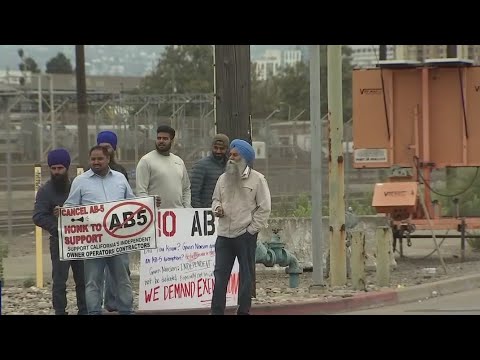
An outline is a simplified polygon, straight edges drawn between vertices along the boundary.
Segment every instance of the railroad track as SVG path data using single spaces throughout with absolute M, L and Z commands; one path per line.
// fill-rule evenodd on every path
M 17 210 L 12 212 L 12 228 L 16 231 L 33 231 L 34 225 L 32 219 L 32 210 Z M 8 231 L 8 211 L 1 210 L 0 213 L 0 231 Z

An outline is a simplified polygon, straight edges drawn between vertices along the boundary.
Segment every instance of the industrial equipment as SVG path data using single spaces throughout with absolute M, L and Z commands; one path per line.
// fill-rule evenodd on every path
M 435 230 L 456 231 L 460 234 L 437 235 L 441 237 L 461 238 L 461 259 L 465 257 L 465 241 L 467 230 L 480 229 L 480 217 L 462 217 L 459 212 L 449 217 L 442 215 L 440 202 L 432 200 L 432 192 L 436 192 L 431 185 L 432 171 L 448 167 L 480 167 L 480 76 L 480 66 L 473 66 L 471 61 L 458 59 L 431 59 L 421 63 L 401 61 L 381 61 L 376 68 L 353 70 L 353 136 L 354 146 L 353 167 L 358 169 L 379 168 L 390 168 L 392 173 L 389 179 L 375 185 L 372 207 L 388 216 L 394 235 L 394 247 L 400 239 L 400 253 L 403 257 L 402 239 L 406 237 L 410 246 L 412 238 L 430 238 Z M 430 230 L 430 234 L 413 234 L 421 230 Z M 446 198 L 452 195 L 444 194 Z

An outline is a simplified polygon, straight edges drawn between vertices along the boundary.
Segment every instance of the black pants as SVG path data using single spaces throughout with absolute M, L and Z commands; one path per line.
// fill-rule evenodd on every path
M 226 307 L 226 293 L 228 283 L 235 260 L 237 257 L 239 265 L 239 281 L 238 304 L 237 314 L 249 314 L 251 306 L 252 286 L 253 275 L 255 268 L 255 255 L 257 238 L 258 234 L 252 235 L 247 232 L 236 238 L 229 238 L 218 236 L 215 245 L 215 260 L 214 275 L 215 281 L 211 305 L 211 315 L 223 315 Z
M 85 296 L 84 263 L 82 260 L 60 261 L 59 254 L 59 247 L 58 243 L 59 239 L 51 238 L 50 241 L 50 250 L 52 265 L 52 278 L 53 282 L 52 291 L 52 301 L 54 310 L 56 315 L 66 315 L 67 300 L 66 283 L 68 279 L 70 265 L 72 268 L 75 285 L 78 313 L 80 315 L 87 315 L 87 310 Z

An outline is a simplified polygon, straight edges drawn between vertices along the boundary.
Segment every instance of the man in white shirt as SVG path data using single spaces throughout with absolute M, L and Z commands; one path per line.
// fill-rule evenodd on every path
M 137 165 L 136 172 L 136 192 L 137 196 L 142 196 L 155 195 L 160 197 L 161 204 L 161 208 L 191 208 L 191 194 L 190 181 L 186 167 L 182 159 L 170 151 L 175 135 L 175 130 L 169 126 L 162 125 L 157 128 L 156 148 L 142 157 Z

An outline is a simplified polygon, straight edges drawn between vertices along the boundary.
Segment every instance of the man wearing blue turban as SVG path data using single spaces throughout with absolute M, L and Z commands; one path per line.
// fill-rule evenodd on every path
M 52 265 L 52 304 L 56 315 L 67 315 L 67 288 L 66 286 L 69 275 L 69 270 L 71 267 L 75 284 L 76 298 L 79 315 L 87 315 L 87 310 L 85 290 L 84 263 L 82 260 L 60 261 L 59 245 L 58 222 L 54 209 L 59 206 L 62 206 L 68 197 L 71 184 L 68 172 L 71 162 L 70 155 L 66 149 L 60 148 L 49 151 L 47 159 L 48 165 L 50 172 L 50 179 L 40 187 L 36 195 L 33 216 L 33 223 L 50 233 L 50 250 Z
M 219 219 L 217 232 L 218 236 L 215 245 L 215 263 L 214 272 L 215 282 L 211 305 L 211 315 L 224 315 L 226 304 L 226 291 L 232 268 L 237 257 L 239 269 L 238 315 L 248 315 L 251 307 L 252 282 L 255 263 L 255 256 L 257 237 L 261 229 L 266 227 L 271 211 L 271 200 L 269 188 L 265 176 L 252 168 L 255 157 L 255 151 L 249 143 L 240 139 L 236 139 L 230 143 L 230 158 L 227 164 L 225 173 L 219 177 L 212 198 L 212 210 Z

